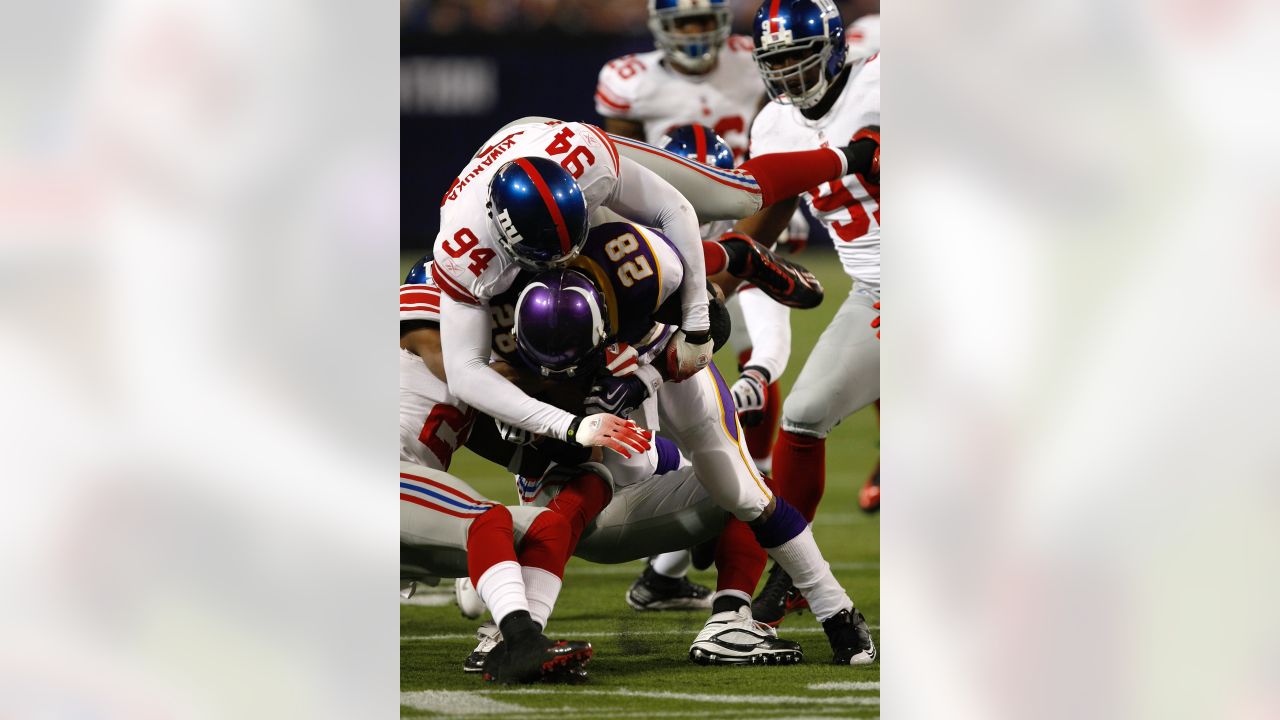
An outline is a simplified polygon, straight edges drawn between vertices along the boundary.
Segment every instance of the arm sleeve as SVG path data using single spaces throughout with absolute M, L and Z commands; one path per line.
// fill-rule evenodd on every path
M 705 265 L 697 215 L 688 201 L 671 185 L 650 170 L 623 156 L 620 160 L 619 179 L 612 198 L 606 204 L 609 208 L 635 222 L 658 229 L 670 239 L 680 253 L 685 278 L 681 287 L 682 327 L 688 334 L 704 331 L 710 327 L 707 303 Z
M 747 332 L 752 344 L 752 353 L 748 365 L 764 367 L 774 381 L 779 379 L 786 370 L 791 349 L 790 309 L 772 300 L 757 289 L 749 289 L 737 293 L 744 318 Z
M 563 440 L 574 418 L 572 414 L 529 396 L 489 367 L 491 340 L 489 311 L 487 307 L 461 303 L 446 296 L 441 298 L 441 342 L 450 390 L 467 404 L 493 417 L 534 433 Z

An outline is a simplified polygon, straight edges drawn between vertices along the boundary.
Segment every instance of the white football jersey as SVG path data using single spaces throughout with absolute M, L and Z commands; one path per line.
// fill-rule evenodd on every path
M 742 161 L 747 147 L 747 131 L 765 95 L 765 89 L 752 56 L 753 44 L 751 38 L 744 36 L 730 36 L 720 52 L 715 69 L 703 75 L 685 75 L 670 69 L 659 50 L 620 57 L 611 61 L 601 70 L 595 98 L 597 111 L 603 116 L 641 122 L 645 127 L 645 142 L 660 146 L 659 140 L 670 130 L 681 125 L 696 123 L 709 127 L 726 141 L 734 151 L 735 160 Z
M 851 68 L 852 75 L 831 109 L 819 120 L 807 120 L 795 106 L 772 102 L 760 112 L 751 128 L 751 156 L 780 152 L 845 146 L 861 128 L 880 124 L 880 61 L 877 55 Z M 850 174 L 838 181 L 831 181 L 806 193 L 804 198 L 815 218 L 823 225 L 830 236 L 848 275 L 878 292 L 880 285 L 880 218 L 879 187 L 866 182 L 858 175 Z
M 509 287 L 520 269 L 499 244 L 487 210 L 489 182 L 500 167 L 509 160 L 522 157 L 542 157 L 558 162 L 573 174 L 584 196 L 589 214 L 612 199 L 618 184 L 620 160 L 611 139 L 599 128 L 585 123 L 550 121 L 506 127 L 487 140 L 446 192 L 441 207 L 441 223 L 433 251 L 432 277 L 441 290 L 455 301 L 481 305 Z
M 848 56 L 851 60 L 870 57 L 880 50 L 880 17 L 877 13 L 858 17 L 846 30 L 846 41 Z
M 400 352 L 400 459 L 442 470 L 448 470 L 454 452 L 465 441 L 475 417 L 471 409 L 450 392 L 447 384 L 432 373 L 421 358 L 401 347 Z M 439 291 L 429 279 L 427 284 L 400 285 L 400 319 L 439 322 Z

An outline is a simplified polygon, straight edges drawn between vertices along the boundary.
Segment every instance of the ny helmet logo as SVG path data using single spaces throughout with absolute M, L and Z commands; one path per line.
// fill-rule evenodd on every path
M 517 244 L 523 241 L 523 238 L 516 229 L 509 215 L 509 210 L 504 209 L 497 217 L 501 232 L 511 244 Z

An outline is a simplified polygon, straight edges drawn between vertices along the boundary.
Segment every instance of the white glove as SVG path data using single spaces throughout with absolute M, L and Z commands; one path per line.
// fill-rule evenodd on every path
M 763 419 L 763 412 L 767 399 L 767 391 L 770 380 L 768 372 L 762 368 L 755 366 L 747 366 L 742 372 L 739 378 L 730 389 L 740 420 L 744 426 L 751 427 L 759 424 Z
M 713 344 L 708 331 L 693 336 L 694 342 L 690 342 L 690 336 L 683 330 L 678 330 L 670 340 L 665 350 L 666 367 L 668 379 L 678 383 L 692 376 L 709 365 L 712 357 Z
M 575 418 L 567 433 L 566 440 L 587 447 L 605 447 L 611 449 L 627 458 L 631 457 L 632 452 L 646 452 L 651 446 L 652 433 L 641 428 L 631 420 L 625 420 L 614 415 L 602 413 Z

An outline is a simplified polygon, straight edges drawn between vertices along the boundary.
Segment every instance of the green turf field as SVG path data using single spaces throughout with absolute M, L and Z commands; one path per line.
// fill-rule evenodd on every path
M 401 704 L 403 716 L 493 715 L 511 718 L 539 715 L 590 717 L 878 717 L 879 664 L 866 668 L 832 667 L 825 635 L 809 613 L 788 618 L 779 635 L 802 643 L 806 662 L 788 667 L 701 667 L 687 660 L 688 646 L 707 618 L 702 612 L 635 613 L 625 603 L 623 595 L 644 564 L 596 566 L 574 558 L 568 566 L 563 590 L 549 628 L 549 636 L 589 640 L 597 653 L 588 667 L 590 678 L 585 685 L 502 689 L 461 671 L 461 663 L 474 645 L 475 621 L 466 620 L 442 593 L 449 588 L 430 589 L 414 601 L 448 603 L 440 606 L 401 604 Z M 814 524 L 817 540 L 845 588 L 866 616 L 878 646 L 882 645 L 879 629 L 879 520 L 858 511 L 856 493 L 876 459 L 878 436 L 874 411 L 869 408 L 844 421 L 827 440 L 827 490 Z M 796 258 L 817 273 L 827 291 L 827 301 L 817 310 L 792 312 L 793 350 L 790 367 L 782 379 L 784 395 L 851 284 L 832 251 L 811 251 Z M 515 503 L 514 483 L 504 470 L 461 449 L 450 470 L 492 499 Z M 716 358 L 729 384 L 736 378 L 736 360 L 725 351 Z M 714 572 L 693 572 L 691 579 L 714 588 Z M 405 257 L 403 271 L 417 257 Z

